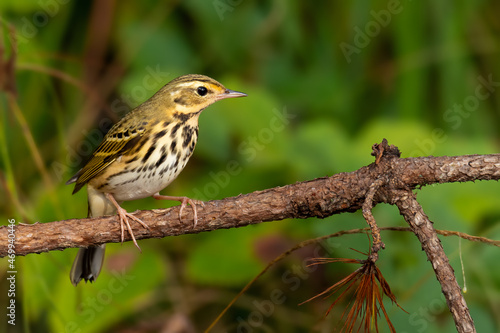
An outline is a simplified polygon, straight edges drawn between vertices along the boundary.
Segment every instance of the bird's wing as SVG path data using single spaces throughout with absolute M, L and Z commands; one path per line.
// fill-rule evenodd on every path
M 117 159 L 128 151 L 133 149 L 145 132 L 144 126 L 139 128 L 126 126 L 117 126 L 115 125 L 105 137 L 85 166 L 74 176 L 66 183 L 68 184 L 76 182 L 74 193 L 78 192 L 87 182 L 100 173 Z

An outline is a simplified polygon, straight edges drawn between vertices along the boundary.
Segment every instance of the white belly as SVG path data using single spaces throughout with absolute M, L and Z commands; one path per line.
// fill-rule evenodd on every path
M 161 157 L 159 153 L 160 149 L 157 149 L 158 153 L 155 151 L 144 165 L 139 168 L 132 169 L 128 172 L 124 172 L 110 179 L 108 183 L 109 193 L 113 194 L 117 201 L 127 201 L 145 198 L 154 195 L 168 186 L 178 176 L 185 166 L 192 152 L 189 152 L 189 155 L 179 156 L 172 154 L 168 155 L 161 164 L 157 164 Z

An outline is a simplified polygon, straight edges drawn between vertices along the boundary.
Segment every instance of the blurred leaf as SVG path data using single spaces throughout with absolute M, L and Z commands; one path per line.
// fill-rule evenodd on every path
M 255 256 L 253 249 L 253 244 L 255 239 L 261 232 L 257 228 L 247 227 L 234 230 L 219 230 L 197 244 L 190 254 L 187 264 L 187 270 L 190 279 L 198 283 L 225 286 L 240 286 L 249 281 L 263 268 L 263 263 L 259 262 Z

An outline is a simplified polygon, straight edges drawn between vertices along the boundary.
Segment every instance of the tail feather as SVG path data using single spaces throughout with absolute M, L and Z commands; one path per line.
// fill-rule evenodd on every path
M 104 261 L 105 249 L 105 244 L 97 246 L 91 246 L 87 248 L 80 248 L 72 266 L 70 273 L 70 279 L 75 288 L 82 279 L 92 282 L 96 280 L 100 273 Z M 88 217 L 95 217 L 116 214 L 116 209 L 112 203 L 108 200 L 104 194 L 96 190 L 90 185 L 88 185 Z
M 78 179 L 80 171 L 79 171 L 69 179 L 69 180 L 64 184 L 69 185 L 76 182 Z
M 96 280 L 101 270 L 104 259 L 105 249 L 105 243 L 96 247 L 80 248 L 76 257 L 73 263 L 72 268 L 70 272 L 70 279 L 75 288 L 79 282 L 83 279 L 87 282 L 88 281 L 92 282 Z
M 70 178 L 70 179 L 64 184 L 69 185 L 73 183 L 76 183 L 72 193 L 73 194 L 77 193 L 85 184 L 85 182 L 78 182 L 79 176 L 80 178 L 81 168 L 77 173 Z

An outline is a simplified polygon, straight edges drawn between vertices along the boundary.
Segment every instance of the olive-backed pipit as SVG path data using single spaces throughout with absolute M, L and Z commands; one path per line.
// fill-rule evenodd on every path
M 122 243 L 124 236 L 124 227 L 130 233 L 135 245 L 139 248 L 130 227 L 129 218 L 148 228 L 142 221 L 119 206 L 121 202 L 149 197 L 161 200 L 176 200 L 181 202 L 179 217 L 188 202 L 193 209 L 195 226 L 197 219 L 196 206 L 194 201 L 186 197 L 161 196 L 159 192 L 169 185 L 182 171 L 193 152 L 198 138 L 198 119 L 201 112 L 210 105 L 222 99 L 247 96 L 246 94 L 228 89 L 210 77 L 192 74 L 178 77 L 167 84 L 148 100 L 133 110 L 111 128 L 88 162 L 66 184 L 76 183 L 73 193 L 77 193 L 86 183 L 88 192 L 88 217 L 118 214 L 120 220 Z M 82 278 L 86 281 L 94 281 L 100 273 L 104 256 L 105 244 L 99 246 L 80 249 L 71 269 L 70 276 L 71 282 L 76 286 Z

